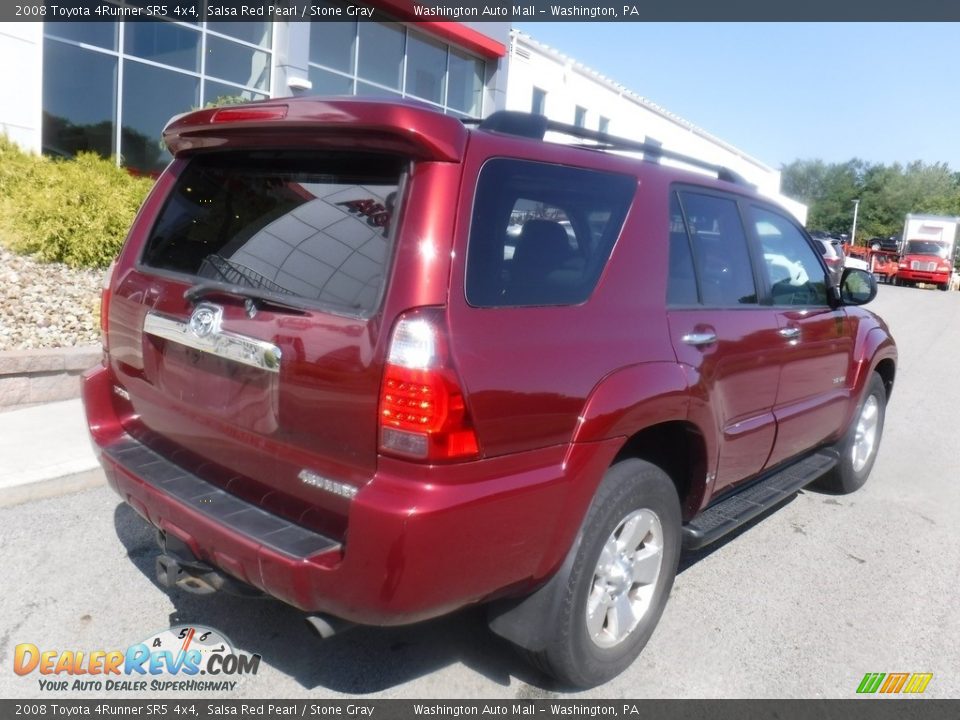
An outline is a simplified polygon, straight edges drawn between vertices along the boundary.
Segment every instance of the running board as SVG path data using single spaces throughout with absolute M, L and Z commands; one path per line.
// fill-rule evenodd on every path
M 713 542 L 756 517 L 823 475 L 836 466 L 838 459 L 835 453 L 828 450 L 821 450 L 766 476 L 706 509 L 682 528 L 683 546 L 686 550 L 698 549 Z

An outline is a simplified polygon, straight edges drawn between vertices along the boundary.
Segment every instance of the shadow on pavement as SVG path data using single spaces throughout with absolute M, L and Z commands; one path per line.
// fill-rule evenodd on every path
M 402 627 L 357 627 L 323 641 L 307 625 L 302 611 L 270 598 L 242 598 L 221 593 L 201 597 L 165 588 L 156 581 L 154 566 L 158 551 L 154 530 L 126 504 L 118 504 L 114 514 L 115 530 L 133 563 L 161 592 L 166 593 L 177 610 L 169 616 L 170 625 L 195 623 L 209 626 L 224 633 L 238 649 L 261 655 L 264 661 L 308 689 L 322 687 L 339 692 L 358 695 L 383 691 L 459 662 L 495 683 L 508 687 L 512 677 L 540 689 L 550 689 L 552 681 L 529 667 L 508 644 L 488 630 L 483 609 L 475 606 L 435 620 Z

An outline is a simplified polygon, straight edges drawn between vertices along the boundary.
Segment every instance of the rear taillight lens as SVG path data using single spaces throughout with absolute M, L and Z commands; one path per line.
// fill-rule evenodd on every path
M 479 446 L 462 388 L 449 352 L 442 312 L 431 308 L 404 314 L 394 327 L 384 371 L 379 402 L 380 451 L 394 455 L 428 461 L 466 460 L 479 457 Z
M 841 268 L 843 264 L 843 260 L 838 257 L 826 257 L 825 259 L 826 263 L 831 270 L 835 270 Z
M 215 123 L 226 122 L 235 122 L 277 120 L 285 118 L 287 113 L 287 105 L 269 105 L 265 106 L 226 108 L 217 110 L 210 120 Z
M 105 352 L 109 350 L 107 331 L 109 312 L 109 308 L 111 297 L 111 288 L 114 269 L 117 261 L 112 261 L 104 275 L 101 288 L 100 319 L 101 341 L 102 347 Z

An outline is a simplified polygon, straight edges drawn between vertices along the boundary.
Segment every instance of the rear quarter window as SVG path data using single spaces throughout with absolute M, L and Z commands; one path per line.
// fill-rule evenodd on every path
M 478 179 L 469 238 L 465 289 L 467 301 L 475 307 L 536 306 L 577 304 L 587 300 L 597 283 L 623 225 L 636 185 L 634 177 L 583 169 L 514 159 L 492 159 L 485 164 Z
M 407 164 L 402 158 L 353 153 L 283 152 L 238 152 L 200 155 L 190 160 L 177 181 L 153 227 L 140 260 L 145 267 L 189 276 L 199 281 L 213 281 L 299 299 L 332 310 L 366 315 L 378 305 L 391 253 L 392 227 L 397 214 L 396 197 Z

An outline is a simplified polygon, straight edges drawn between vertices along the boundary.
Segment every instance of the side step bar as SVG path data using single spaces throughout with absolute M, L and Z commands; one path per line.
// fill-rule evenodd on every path
M 838 461 L 836 453 L 829 450 L 821 450 L 770 474 L 741 490 L 710 506 L 682 528 L 684 550 L 695 550 L 713 542 L 766 511 L 835 467 Z

